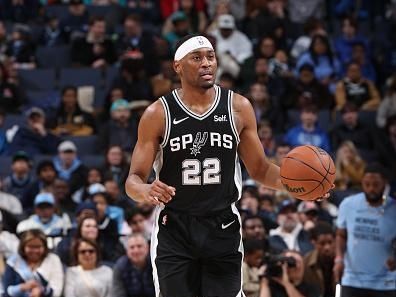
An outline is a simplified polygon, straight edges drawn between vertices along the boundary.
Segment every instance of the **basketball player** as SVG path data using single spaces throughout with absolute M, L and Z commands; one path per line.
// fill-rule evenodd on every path
M 217 68 L 215 52 L 211 43 L 204 36 L 190 36 L 182 39 L 177 46 L 174 61 L 174 68 L 181 80 L 182 87 L 163 97 L 148 107 L 141 119 L 138 134 L 138 141 L 132 156 L 130 172 L 126 184 L 126 190 L 129 196 L 136 201 L 149 203 L 157 206 L 154 228 L 151 243 L 151 254 L 156 295 L 166 297 L 229 296 L 243 296 L 241 278 L 241 268 L 243 253 L 241 238 L 241 222 L 235 203 L 240 197 L 242 183 L 239 158 L 243 161 L 251 177 L 273 189 L 282 189 L 279 174 L 279 167 L 268 161 L 265 156 L 257 134 L 256 119 L 251 105 L 246 98 L 215 85 L 215 75 Z M 153 165 L 156 172 L 156 180 L 149 185 L 147 181 Z

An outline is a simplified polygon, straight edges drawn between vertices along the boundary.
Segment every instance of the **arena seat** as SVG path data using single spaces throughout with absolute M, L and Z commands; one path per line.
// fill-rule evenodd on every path
M 18 71 L 19 78 L 21 87 L 26 90 L 36 91 L 39 90 L 52 90 L 56 88 L 55 71 L 52 69 L 32 69 L 28 70 L 22 69 Z
M 59 83 L 60 87 L 67 85 L 72 85 L 77 87 L 82 86 L 93 86 L 97 88 L 104 88 L 104 82 L 103 75 L 102 71 L 98 69 L 88 68 L 65 68 L 60 70 L 59 79 Z
M 64 137 L 63 136 L 64 140 L 69 140 L 73 142 L 76 146 L 78 150 L 78 154 L 81 158 L 81 156 L 89 155 L 93 155 L 98 152 L 97 146 L 98 138 L 95 134 L 90 136 L 70 136 Z
M 10 156 L 0 156 L 0 177 L 3 178 L 10 174 L 11 174 L 11 166 L 12 160 Z
M 59 67 L 63 68 L 71 66 L 71 62 L 70 47 L 66 45 L 65 46 L 47 47 L 38 47 L 36 51 L 36 57 L 39 68 L 54 68 Z
M 105 159 L 103 155 L 84 155 L 80 157 L 80 159 L 84 165 L 88 167 L 89 168 L 96 167 L 94 168 L 99 168 L 103 167 L 105 163 Z

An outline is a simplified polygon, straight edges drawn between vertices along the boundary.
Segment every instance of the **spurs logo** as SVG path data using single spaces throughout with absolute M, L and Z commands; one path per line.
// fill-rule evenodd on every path
M 191 148 L 190 149 L 192 154 L 195 156 L 200 153 L 200 149 L 205 145 L 208 138 L 208 132 L 204 132 L 202 136 L 201 132 L 198 132 L 193 143 L 193 147 Z

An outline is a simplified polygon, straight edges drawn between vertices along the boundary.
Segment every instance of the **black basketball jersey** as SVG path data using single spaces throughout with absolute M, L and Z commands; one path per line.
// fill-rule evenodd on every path
M 215 99 L 212 105 L 205 113 L 200 115 L 193 112 L 182 102 L 176 90 L 160 99 L 166 114 L 166 126 L 164 136 L 154 166 L 158 178 L 163 182 L 176 188 L 176 194 L 171 201 L 165 207 L 198 216 L 209 215 L 214 212 L 227 208 L 240 197 L 242 180 L 239 160 L 237 154 L 237 149 L 239 138 L 233 118 L 232 107 L 233 92 L 215 85 Z

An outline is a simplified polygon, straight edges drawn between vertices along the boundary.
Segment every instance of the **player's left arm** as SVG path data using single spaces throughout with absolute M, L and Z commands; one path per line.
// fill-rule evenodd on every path
M 239 155 L 246 167 L 250 177 L 270 188 L 278 190 L 283 190 L 284 188 L 280 180 L 280 170 L 278 166 L 269 161 L 266 157 L 257 133 L 257 127 L 255 115 L 251 104 L 246 98 L 238 94 L 234 94 L 233 103 L 234 116 L 240 139 L 238 150 Z

